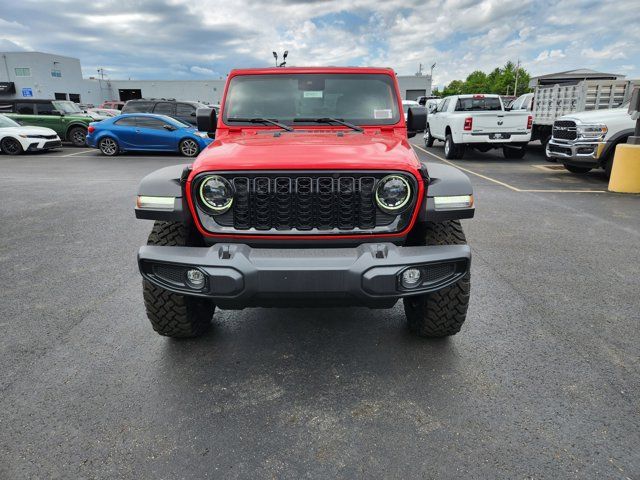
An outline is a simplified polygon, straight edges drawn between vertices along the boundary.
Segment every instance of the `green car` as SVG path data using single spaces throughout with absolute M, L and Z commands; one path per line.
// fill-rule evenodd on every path
M 54 130 L 62 140 L 70 142 L 79 147 L 85 146 L 88 124 L 97 120 L 80 109 L 78 105 L 73 102 L 65 100 L 37 99 L 14 99 L 12 100 L 0 101 L 0 112 L 13 119 L 21 125 L 28 126 L 46 127 Z

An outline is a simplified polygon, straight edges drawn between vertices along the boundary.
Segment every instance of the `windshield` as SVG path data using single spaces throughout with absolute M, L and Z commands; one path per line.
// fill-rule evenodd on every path
M 66 114 L 83 113 L 79 106 L 73 102 L 69 101 L 54 101 L 53 104 L 57 110 L 61 112 Z
M 233 77 L 228 88 L 224 109 L 224 121 L 235 118 L 265 118 L 277 120 L 287 124 L 292 123 L 297 118 L 338 118 L 355 124 L 378 125 L 396 124 L 399 120 L 398 102 L 392 77 L 384 74 L 275 74 L 271 75 L 246 75 Z
M 493 97 L 469 97 L 467 98 L 459 98 L 456 105 L 455 111 L 500 111 L 503 109 L 499 98 Z
M 18 127 L 20 126 L 18 123 L 11 119 L 3 115 L 0 115 L 0 128 L 14 127 Z

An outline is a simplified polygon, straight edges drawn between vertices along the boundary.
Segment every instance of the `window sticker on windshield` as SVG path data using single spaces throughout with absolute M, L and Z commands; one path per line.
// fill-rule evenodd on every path
M 308 90 L 310 91 L 304 91 L 304 98 L 323 98 L 323 91 L 312 91 Z
M 392 118 L 392 113 L 391 109 L 375 109 L 374 112 L 374 119 L 388 119 Z

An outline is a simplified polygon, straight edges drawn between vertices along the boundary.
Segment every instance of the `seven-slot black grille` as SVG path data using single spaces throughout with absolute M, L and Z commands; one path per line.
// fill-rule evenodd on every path
M 577 134 L 576 123 L 573 121 L 559 120 L 554 122 L 553 128 L 552 135 L 554 139 L 569 140 L 574 140 L 577 138 Z
M 399 215 L 386 213 L 377 208 L 374 198 L 376 184 L 389 173 L 365 172 L 360 173 L 348 172 L 337 173 L 327 172 L 312 173 L 279 172 L 266 174 L 223 174 L 233 184 L 235 191 L 233 206 L 227 213 L 208 217 L 227 230 L 282 233 L 287 232 L 296 233 L 315 232 L 324 233 L 372 231 L 379 227 L 388 227 L 394 230 L 404 229 L 414 208 L 409 208 Z M 410 175 L 405 175 L 412 185 L 412 201 L 410 207 L 414 206 L 417 188 Z

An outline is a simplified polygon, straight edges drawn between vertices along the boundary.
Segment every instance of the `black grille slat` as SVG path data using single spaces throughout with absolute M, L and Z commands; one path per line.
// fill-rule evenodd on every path
M 326 172 L 270 172 L 254 174 L 224 174 L 234 186 L 234 202 L 229 212 L 209 217 L 220 227 L 239 231 L 304 233 L 306 231 L 320 233 L 371 231 L 386 227 L 390 231 L 396 231 L 407 226 L 413 207 L 398 215 L 383 212 L 375 205 L 375 189 L 380 179 L 389 173 L 362 172 Z
M 316 180 L 316 194 L 314 198 L 314 209 L 317 222 L 316 228 L 322 229 L 332 229 L 335 225 L 335 216 L 334 185 L 333 178 L 329 177 L 321 177 Z
M 360 216 L 359 223 L 361 228 L 369 229 L 375 227 L 376 223 L 376 207 L 374 203 L 374 188 L 377 180 L 373 177 L 364 177 L 359 179 L 359 200 L 360 204 L 359 208 L 360 212 Z
M 296 228 L 303 230 L 311 230 L 314 225 L 314 208 L 313 179 L 310 177 L 298 177 L 296 180 L 296 199 L 295 203 L 296 213 Z
M 251 225 L 250 210 L 250 202 L 249 179 L 244 177 L 236 177 L 233 182 L 235 191 L 233 214 L 233 222 L 234 228 L 241 230 L 249 229 Z

